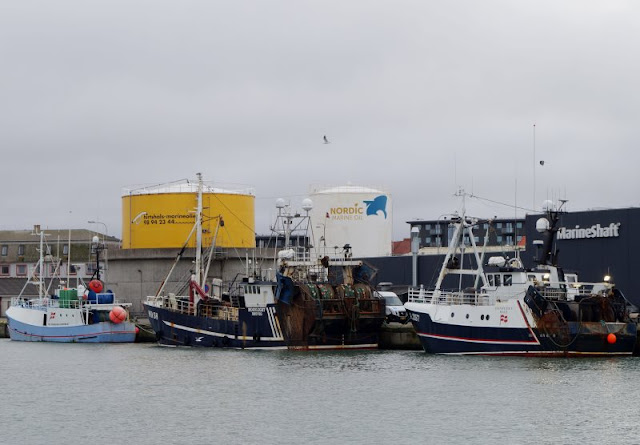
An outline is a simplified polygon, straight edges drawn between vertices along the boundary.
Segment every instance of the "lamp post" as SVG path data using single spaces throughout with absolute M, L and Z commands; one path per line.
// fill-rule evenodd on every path
M 104 226 L 105 232 L 103 235 L 103 243 L 105 239 L 107 236 L 108 238 L 108 229 L 106 224 L 100 221 L 90 220 L 89 219 L 88 223 L 93 224 L 100 224 Z

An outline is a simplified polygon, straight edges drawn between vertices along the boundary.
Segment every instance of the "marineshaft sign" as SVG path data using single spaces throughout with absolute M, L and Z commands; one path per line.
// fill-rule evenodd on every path
M 557 240 L 564 240 L 586 239 L 601 238 L 615 238 L 619 237 L 619 230 L 621 223 L 611 223 L 607 226 L 602 226 L 599 224 L 592 225 L 591 227 L 582 228 L 578 225 L 571 229 L 560 227 L 557 234 Z

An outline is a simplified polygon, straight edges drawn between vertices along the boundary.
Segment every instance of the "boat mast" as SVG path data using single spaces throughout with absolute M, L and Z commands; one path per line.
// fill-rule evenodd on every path
M 44 297 L 44 277 L 43 279 L 44 273 L 44 232 L 40 230 L 40 248 L 39 271 L 39 282 L 38 280 L 39 288 L 39 295 L 41 298 Z
M 203 187 L 202 174 L 197 172 L 198 184 L 198 195 L 197 199 L 196 222 L 196 246 L 195 269 L 195 281 L 199 286 L 201 282 L 201 258 L 202 236 L 202 195 Z

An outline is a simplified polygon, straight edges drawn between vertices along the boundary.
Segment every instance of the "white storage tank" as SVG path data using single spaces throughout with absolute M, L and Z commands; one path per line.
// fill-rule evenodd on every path
M 313 208 L 310 213 L 314 236 L 314 246 L 318 249 L 328 248 L 330 253 L 336 246 L 341 250 L 346 243 L 352 247 L 352 257 L 370 257 L 390 255 L 392 250 L 392 203 L 390 194 L 380 188 L 350 185 L 323 187 L 317 186 L 311 187 L 310 197 L 313 202 Z

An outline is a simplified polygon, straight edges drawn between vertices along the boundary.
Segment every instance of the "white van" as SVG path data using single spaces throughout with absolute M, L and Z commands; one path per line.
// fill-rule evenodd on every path
M 389 291 L 376 291 L 379 297 L 380 298 L 385 300 L 386 310 L 386 318 L 385 320 L 387 323 L 396 322 L 404 324 L 408 322 L 408 314 L 402 302 L 399 298 L 396 293 Z

